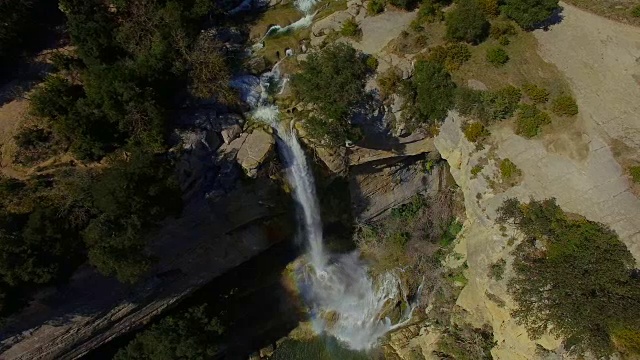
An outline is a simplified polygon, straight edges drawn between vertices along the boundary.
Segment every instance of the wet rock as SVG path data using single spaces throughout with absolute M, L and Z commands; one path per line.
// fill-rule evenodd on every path
M 260 81 L 258 77 L 251 75 L 242 75 L 240 76 L 234 77 L 230 83 L 231 86 L 239 91 L 240 95 L 240 99 L 250 107 L 255 107 L 258 105 L 261 95 L 262 91 L 260 85 Z
M 247 63 L 247 69 L 253 74 L 258 75 L 268 70 L 268 67 L 265 58 L 262 56 L 255 56 L 257 57 L 252 57 Z

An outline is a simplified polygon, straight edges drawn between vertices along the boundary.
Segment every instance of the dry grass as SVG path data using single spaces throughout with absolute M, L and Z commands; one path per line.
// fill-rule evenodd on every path
M 635 17 L 630 13 L 635 6 L 640 6 L 640 0 L 563 0 L 567 3 L 601 16 L 625 23 L 640 26 L 640 17 Z
M 551 98 L 561 93 L 571 93 L 568 84 L 561 73 L 555 66 L 544 61 L 537 52 L 538 43 L 531 33 L 520 32 L 511 38 L 510 44 L 504 47 L 508 54 L 510 59 L 505 65 L 498 67 L 491 65 L 486 59 L 486 50 L 499 44 L 496 40 L 490 39 L 479 45 L 470 48 L 472 55 L 470 60 L 461 66 L 459 70 L 454 73 L 454 79 L 458 84 L 465 85 L 470 78 L 483 82 L 491 91 L 508 85 L 512 85 L 520 88 L 528 82 L 545 88 L 550 91 Z

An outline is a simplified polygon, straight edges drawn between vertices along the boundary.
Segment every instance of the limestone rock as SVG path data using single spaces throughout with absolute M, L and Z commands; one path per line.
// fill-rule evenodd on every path
M 221 135 L 225 144 L 229 144 L 234 140 L 239 137 L 242 131 L 242 129 L 237 123 L 233 125 L 226 128 L 221 131 Z
M 253 177 L 257 175 L 257 169 L 266 159 L 273 150 L 275 142 L 273 135 L 272 135 L 261 129 L 256 129 L 250 134 L 249 134 L 237 153 L 237 161 L 249 176 Z
M 345 148 L 341 148 L 334 150 L 322 147 L 316 147 L 315 149 L 316 153 L 320 159 L 327 167 L 330 171 L 336 174 L 342 174 L 346 173 L 347 169 L 347 161 L 346 152 Z
M 340 11 L 329 15 L 326 17 L 316 22 L 312 27 L 312 33 L 317 36 L 325 35 L 333 31 L 339 31 L 341 27 L 344 22 L 353 16 L 346 11 Z
M 371 162 L 396 158 L 397 159 L 436 151 L 433 138 L 425 138 L 414 140 L 409 138 L 407 142 L 398 142 L 395 147 L 387 150 L 374 148 L 353 147 L 349 154 L 349 166 L 355 166 Z

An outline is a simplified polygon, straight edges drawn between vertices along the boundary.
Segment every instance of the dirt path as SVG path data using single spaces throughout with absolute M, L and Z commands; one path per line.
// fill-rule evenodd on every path
M 640 28 L 616 22 L 590 13 L 565 3 L 560 4 L 565 8 L 562 12 L 563 20 L 548 31 L 541 30 L 533 32 L 539 43 L 539 53 L 546 60 L 556 65 L 564 74 L 568 80 L 577 99 L 582 117 L 599 132 L 605 136 L 610 144 L 618 140 L 625 144 L 630 157 L 640 159 Z

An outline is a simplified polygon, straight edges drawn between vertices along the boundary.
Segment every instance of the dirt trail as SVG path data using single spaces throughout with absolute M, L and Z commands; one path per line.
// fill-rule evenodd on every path
M 614 139 L 623 142 L 631 153 L 626 155 L 640 159 L 640 102 L 640 28 L 620 23 L 598 16 L 565 3 L 560 3 L 563 7 L 562 16 L 564 17 L 560 23 L 551 27 L 548 31 L 540 30 L 533 32 L 539 43 L 539 53 L 546 60 L 556 65 L 566 76 L 577 99 L 582 117 L 607 139 L 610 145 Z

